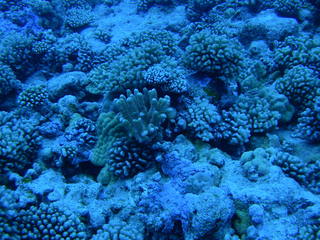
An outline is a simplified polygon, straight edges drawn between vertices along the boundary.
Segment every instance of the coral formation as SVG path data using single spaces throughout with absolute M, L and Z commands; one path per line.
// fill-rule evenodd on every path
M 33 163 L 29 159 L 34 157 L 37 148 L 40 142 L 40 138 L 39 133 L 37 128 L 38 122 L 37 120 L 23 118 L 20 116 L 15 116 L 12 114 L 4 112 L 0 112 L 0 134 L 1 138 L 0 143 L 0 162 L 1 166 L 0 169 L 1 173 L 10 171 L 15 172 L 23 172 L 27 170 L 25 169 Z
M 230 40 L 225 36 L 221 36 L 213 34 L 209 31 L 205 30 L 198 33 L 193 34 L 190 38 L 189 44 L 186 49 L 185 60 L 187 66 L 197 71 L 214 74 L 216 75 L 233 76 L 238 73 L 239 68 L 243 59 L 243 50 L 240 44 L 235 40 Z
M 94 240 L 106 239 L 107 240 L 118 240 L 122 239 L 133 240 L 143 240 L 144 238 L 143 234 L 137 229 L 136 229 L 132 226 L 128 225 L 124 222 L 117 222 L 113 223 L 114 222 L 104 225 L 102 229 L 98 230 L 98 233 L 91 238 Z
M 186 117 L 188 130 L 190 129 L 191 133 L 197 138 L 201 139 L 203 141 L 208 142 L 212 140 L 218 141 L 221 137 L 221 134 L 218 127 L 221 121 L 221 117 L 215 105 L 209 103 L 208 100 L 204 99 L 196 98 L 191 104 L 187 106 L 187 110 Z
M 248 116 L 248 121 L 249 127 L 253 133 L 258 133 L 265 132 L 277 126 L 281 115 L 279 112 L 274 110 L 270 104 L 267 99 L 260 96 L 252 96 L 240 95 L 236 104 L 233 106 L 231 111 L 238 112 L 244 114 Z
M 279 78 L 276 83 L 276 89 L 281 93 L 288 97 L 289 101 L 298 108 L 302 108 L 309 106 L 312 102 L 312 101 L 316 96 L 320 85 L 320 81 L 315 71 L 303 66 L 295 66 L 287 71 L 282 78 Z
M 38 86 L 34 86 L 25 90 L 19 94 L 18 99 L 18 101 L 17 99 L 19 105 L 25 107 L 33 108 L 44 105 L 47 103 L 48 99 L 48 92 L 45 86 L 44 85 L 40 85 Z
M 177 94 L 181 94 L 187 91 L 187 81 L 185 76 L 186 72 L 183 68 L 179 66 L 177 62 L 171 59 L 165 60 L 160 63 L 148 68 L 144 75 L 144 79 L 149 87 L 161 89 L 165 93 Z
M 0 97 L 2 97 L 6 95 L 12 91 L 13 87 L 14 86 L 16 81 L 17 81 L 15 75 L 10 67 L 0 62 Z
M 82 239 L 86 239 L 86 230 L 84 224 L 80 222 L 80 220 L 70 212 L 63 212 L 59 210 L 53 206 L 42 203 L 39 207 L 33 206 L 25 210 L 23 208 L 20 212 L 16 220 L 18 227 L 18 236 L 22 239 L 58 239 L 56 238 L 64 239 L 74 239 L 78 240 Z
M 319 239 L 320 185 L 320 149 L 320 68 L 319 13 L 320 1 L 316 0 L 120 0 L 0 0 L 0 239 L 32 239 L 189 240 Z
M 319 67 L 319 59 L 320 43 L 317 36 L 312 37 L 305 35 L 294 36 L 290 36 L 286 37 L 284 41 L 279 43 L 275 50 L 275 61 L 281 69 L 291 68 L 295 66 L 302 65 L 311 69 L 317 71 Z
M 264 149 L 260 148 L 258 148 L 253 151 L 251 151 L 243 153 L 240 159 L 242 166 L 243 169 L 247 178 L 252 181 L 256 181 L 260 178 L 268 174 L 269 173 L 269 169 L 271 164 L 269 158 L 270 160 L 270 153 Z
M 35 66 L 33 64 L 33 60 L 32 49 L 33 39 L 31 35 L 24 34 L 15 32 L 5 38 L 1 41 L 3 46 L 0 50 L 0 61 L 9 66 L 13 71 L 17 78 L 24 78 L 35 70 Z
M 115 99 L 113 104 L 115 113 L 117 113 L 117 118 L 126 130 L 128 136 L 133 138 L 140 143 L 149 143 L 154 140 L 161 136 L 161 125 L 167 120 L 173 119 L 176 114 L 176 110 L 170 107 L 170 97 L 166 96 L 163 98 L 158 98 L 156 89 L 148 90 L 144 87 L 143 92 L 139 92 L 136 88 L 132 93 L 129 89 L 127 92 L 127 96 L 121 95 L 119 98 Z
M 108 153 L 108 160 L 109 170 L 119 177 L 123 178 L 127 178 L 133 176 L 137 173 L 143 171 L 153 162 L 155 157 L 151 149 L 145 148 L 140 142 L 140 144 L 134 141 L 129 140 L 125 138 L 117 138 L 112 144 Z
M 314 101 L 311 107 L 302 112 L 300 117 L 298 119 L 298 123 L 297 127 L 299 135 L 304 138 L 308 139 L 315 142 L 319 142 L 320 140 L 320 96 L 319 95 Z
M 148 10 L 151 6 L 155 4 L 164 5 L 168 5 L 172 3 L 172 0 L 140 0 L 138 1 L 137 10 L 139 12 L 144 12 Z
M 82 28 L 91 23 L 93 19 L 93 15 L 91 11 L 86 9 L 76 8 L 70 8 L 72 9 L 68 9 L 66 13 L 67 16 L 65 20 L 65 25 L 70 28 L 74 30 L 77 30 Z
M 222 113 L 222 117 L 223 121 L 221 126 L 223 134 L 223 138 L 227 140 L 229 144 L 236 145 L 243 145 L 243 144 L 248 142 L 251 135 L 250 131 L 249 120 L 247 115 L 243 113 L 235 111 L 223 111 Z

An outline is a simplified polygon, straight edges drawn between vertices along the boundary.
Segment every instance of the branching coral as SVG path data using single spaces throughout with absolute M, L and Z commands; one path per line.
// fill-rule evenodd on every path
M 13 70 L 15 74 L 19 79 L 23 79 L 35 70 L 35 66 L 33 63 L 34 59 L 32 53 L 32 45 L 34 41 L 33 37 L 30 35 L 14 32 L 3 39 L 2 42 L 3 45 L 0 51 L 0 61 L 9 66 Z
M 101 88 L 107 90 L 109 94 L 124 93 L 126 89 L 139 88 L 143 87 L 146 85 L 143 74 L 145 70 L 146 70 L 153 65 L 160 63 L 165 55 L 161 45 L 152 41 L 150 42 L 143 43 L 141 47 L 136 47 L 130 50 L 125 54 L 120 56 L 111 63 L 103 64 L 97 68 L 92 71 L 89 75 L 89 84 L 90 88 L 94 87 L 91 85 L 97 85 L 93 88 Z
M 17 116 L 3 112 L 0 112 L 0 169 L 1 173 L 11 171 L 20 173 L 25 171 L 27 167 L 33 163 L 30 160 L 36 152 L 40 139 L 37 127 L 38 122 L 31 119 L 30 120 Z
M 18 234 L 18 229 L 16 224 L 13 224 L 17 215 L 17 211 L 16 211 L 19 207 L 18 198 L 17 194 L 14 191 L 10 190 L 3 186 L 1 186 L 0 189 L 0 235 L 2 239 L 19 239 Z
M 18 103 L 20 106 L 34 108 L 41 106 L 47 103 L 48 99 L 48 92 L 45 86 L 44 85 L 40 85 L 38 86 L 34 86 L 27 89 L 20 93 L 18 97 Z
M 18 228 L 20 239 L 71 239 L 78 240 L 82 239 L 86 239 L 87 236 L 85 227 L 76 216 L 69 212 L 63 212 L 55 207 L 51 205 L 49 205 L 42 203 L 39 207 L 33 206 L 25 210 L 21 210 L 17 219 L 15 220 L 18 225 Z
M 74 30 L 78 30 L 84 27 L 89 25 L 93 20 L 93 15 L 91 11 L 86 9 L 78 8 L 72 8 L 68 10 L 66 14 L 65 25 L 70 28 Z
M 319 39 L 316 37 L 311 37 L 308 35 L 302 35 L 298 36 L 288 36 L 283 42 L 279 43 L 275 50 L 275 62 L 279 65 L 281 69 L 286 69 L 291 68 L 295 66 L 302 65 L 307 67 L 316 71 L 319 69 L 320 43 Z
M 155 157 L 152 150 L 148 148 L 146 148 L 143 144 L 124 138 L 117 138 L 117 140 L 113 142 L 108 153 L 109 159 L 108 166 L 109 164 L 109 170 L 117 176 L 122 178 L 126 178 L 131 177 L 140 172 L 144 171 L 153 162 Z
M 12 89 L 15 84 L 16 80 L 17 82 L 15 75 L 10 67 L 0 62 L 0 97 L 2 97 L 8 94 Z
M 124 178 L 130 177 L 147 168 L 154 159 L 154 151 L 151 149 L 152 143 L 161 139 L 163 129 L 162 124 L 167 120 L 174 118 L 176 113 L 174 109 L 170 107 L 170 98 L 167 96 L 163 98 L 158 98 L 157 93 L 155 89 L 151 90 L 144 89 L 142 93 L 137 90 L 131 91 L 127 90 L 127 97 L 123 95 L 114 100 L 113 107 L 114 112 L 102 113 L 99 118 L 97 126 L 98 136 L 97 144 L 93 152 L 93 157 L 91 160 L 95 165 L 104 167 L 100 175 L 107 174 L 106 170 L 113 172 L 116 176 Z
M 212 34 L 209 30 L 204 30 L 200 32 L 193 34 L 190 38 L 189 44 L 186 49 L 185 59 L 186 65 L 192 69 L 202 72 L 207 73 L 220 75 L 227 76 L 233 76 L 237 74 L 243 60 L 243 56 L 244 52 L 239 43 L 235 40 L 231 40 L 224 36 L 220 36 Z
M 265 97 L 258 95 L 240 95 L 237 102 L 228 110 L 222 110 L 222 118 L 221 131 L 223 134 L 223 138 L 227 140 L 231 144 L 243 144 L 249 141 L 250 136 L 253 134 L 266 132 L 277 127 L 278 122 L 281 118 L 281 114 L 279 113 L 277 108 L 271 105 Z
M 277 91 L 283 94 L 288 97 L 289 101 L 300 110 L 306 107 L 310 106 L 310 105 L 317 94 L 318 89 L 320 86 L 320 81 L 315 71 L 303 66 L 296 66 L 286 72 L 283 77 L 278 79 L 276 82 L 276 87 Z
M 235 111 L 223 111 L 222 114 L 222 118 L 221 131 L 223 134 L 223 139 L 227 140 L 228 143 L 234 145 L 242 145 L 248 142 L 251 135 L 250 129 L 249 120 L 248 116 L 246 114 Z
M 96 126 L 94 122 L 93 121 L 83 117 L 79 116 L 80 117 L 76 117 L 75 121 L 72 123 L 70 128 L 67 132 L 68 137 L 67 138 L 71 140 L 75 140 L 81 145 L 89 146 L 93 146 L 96 142 Z
M 123 221 L 116 220 L 112 220 L 112 221 L 102 227 L 102 229 L 99 229 L 97 233 L 92 238 L 92 240 L 103 240 L 101 239 L 108 240 L 143 240 L 144 238 L 144 229 L 136 226 L 138 224 L 127 223 Z
M 318 96 L 314 101 L 310 108 L 308 108 L 304 111 L 302 112 L 300 117 L 298 119 L 298 124 L 297 129 L 299 136 L 300 136 L 314 142 L 319 142 L 320 140 L 320 96 Z
M 260 133 L 265 132 L 271 129 L 276 127 L 281 116 L 279 112 L 272 109 L 272 107 L 269 102 L 265 98 L 258 96 L 251 96 L 241 95 L 238 100 L 236 104 L 232 107 L 233 111 L 239 112 L 247 115 L 248 116 L 250 128 L 253 133 Z
M 146 30 L 148 31 L 137 32 L 139 33 L 134 32 L 130 36 L 125 38 L 120 41 L 122 47 L 132 49 L 136 47 L 141 47 L 146 43 L 151 41 L 160 45 L 166 55 L 171 56 L 177 54 L 178 50 L 178 39 L 172 32 L 165 30 Z
M 101 113 L 98 119 L 97 124 L 97 133 L 98 139 L 94 149 L 91 161 L 94 165 L 102 167 L 107 163 L 108 159 L 108 152 L 111 147 L 113 143 L 116 139 L 124 136 L 124 132 L 125 130 L 122 124 L 121 125 L 113 112 L 109 112 L 107 113 Z
M 309 224 L 300 227 L 298 235 L 296 239 L 299 240 L 306 240 L 304 239 L 313 240 L 319 240 L 320 238 L 319 234 L 320 232 L 320 227 L 318 222 L 317 222 L 313 224 Z
M 277 12 L 279 12 L 281 15 L 291 17 L 297 17 L 299 12 L 305 5 L 305 1 L 303 0 L 278 0 L 274 1 L 274 6 Z
M 283 171 L 286 175 L 294 179 L 303 186 L 304 186 L 312 192 L 319 194 L 320 190 L 319 179 L 320 164 L 316 161 L 311 161 L 306 163 L 304 160 L 285 152 L 277 151 L 272 155 L 270 159 L 272 163 L 279 166 Z
M 191 104 L 187 106 L 186 121 L 187 119 L 187 126 L 190 130 L 195 136 L 203 141 L 207 142 L 212 140 L 216 141 L 222 138 L 222 136 L 220 132 L 218 127 L 221 123 L 221 117 L 215 105 L 209 103 L 208 99 L 195 98 Z
M 142 88 L 147 85 L 146 81 L 144 78 L 145 72 L 151 67 L 165 60 L 170 56 L 177 55 L 177 40 L 171 32 L 162 30 L 163 31 L 145 31 L 131 34 L 129 37 L 122 39 L 118 45 L 114 44 L 109 44 L 97 60 L 103 63 L 90 71 L 88 78 L 88 85 L 86 89 L 93 94 L 102 93 L 107 90 L 112 96 L 121 93 L 125 93 L 126 89 Z M 170 82 L 171 90 L 178 90 L 178 88 L 184 84 L 184 79 L 180 78 Z M 168 71 L 175 67 L 172 63 L 168 63 Z M 179 71 L 175 71 L 172 76 L 177 75 Z
M 168 59 L 163 61 L 159 64 L 153 66 L 148 69 L 144 74 L 144 78 L 148 86 L 154 87 L 161 90 L 166 93 L 176 93 L 180 94 L 187 91 L 187 81 L 185 76 L 187 72 L 181 67 L 180 67 L 176 61 L 172 59 Z
M 77 33 L 72 33 L 74 34 L 69 34 L 55 42 L 50 49 L 49 54 L 44 58 L 44 62 L 47 68 L 54 72 L 59 71 L 57 72 L 62 72 L 64 64 L 69 64 L 73 68 L 86 72 L 91 70 L 95 63 L 94 53 L 88 46 L 88 42 L 81 35 Z
M 108 113 L 102 113 L 99 118 L 97 125 L 98 141 L 93 151 L 93 155 L 91 160 L 93 164 L 103 167 L 98 177 L 98 181 L 104 182 L 109 178 L 108 176 L 110 172 L 116 176 L 122 178 L 127 178 L 132 176 L 148 167 L 153 159 L 153 155 L 149 148 L 139 143 L 132 138 L 128 139 L 125 127 L 119 121 L 113 111 Z
M 117 117 L 120 123 L 125 127 L 129 137 L 135 138 L 138 142 L 143 143 L 147 143 L 153 141 L 161 135 L 161 126 L 165 120 L 169 120 L 174 118 L 176 113 L 174 109 L 170 107 L 170 97 L 166 96 L 163 98 L 158 98 L 157 93 L 155 89 L 149 90 L 145 88 L 143 92 L 139 92 L 136 88 L 132 93 L 129 89 L 127 92 L 127 96 L 122 95 L 117 99 L 114 100 L 114 111 L 118 113 Z
M 194 21 L 199 20 L 203 14 L 209 11 L 213 7 L 222 2 L 221 0 L 189 0 L 187 6 L 187 16 L 189 20 Z

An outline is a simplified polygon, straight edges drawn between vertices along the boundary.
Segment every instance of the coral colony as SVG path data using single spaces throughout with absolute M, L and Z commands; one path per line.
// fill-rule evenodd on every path
M 244 240 L 320 240 L 320 0 L 0 0 L 0 240 Z

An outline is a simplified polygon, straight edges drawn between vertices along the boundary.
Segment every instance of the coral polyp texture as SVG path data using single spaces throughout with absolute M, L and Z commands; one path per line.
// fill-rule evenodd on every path
M 39 207 L 33 206 L 25 210 L 23 208 L 20 212 L 16 220 L 18 227 L 18 236 L 22 239 L 74 239 L 78 240 L 82 239 L 86 239 L 85 227 L 76 216 L 74 216 L 70 213 L 63 212 L 52 206 L 42 203 Z
M 162 98 L 158 98 L 156 89 L 148 90 L 144 87 L 143 92 L 139 92 L 136 88 L 132 93 L 129 89 L 127 92 L 127 97 L 122 95 L 114 100 L 114 110 L 117 114 L 117 118 L 122 125 L 126 128 L 127 134 L 128 136 L 133 138 L 140 143 L 148 143 L 158 138 L 161 134 L 161 125 L 167 120 L 173 119 L 176 114 L 175 108 L 170 107 L 170 97 L 166 96 Z
M 237 74 L 243 58 L 243 53 L 241 45 L 235 40 L 227 38 L 226 36 L 222 36 L 216 35 L 209 31 L 205 30 L 194 34 L 190 37 L 189 44 L 186 49 L 186 53 L 185 60 L 187 65 L 191 68 L 198 71 L 218 75 L 224 75 L 231 76 Z
M 65 0 L 0 0 L 0 240 L 38 239 L 85 240 L 319 240 L 320 218 L 320 44 L 319 24 L 320 0 Z
M 309 106 L 317 95 L 319 95 L 320 81 L 318 77 L 316 72 L 306 67 L 302 66 L 295 66 L 287 71 L 282 78 L 278 79 L 276 83 L 276 89 L 281 93 L 288 97 L 289 101 L 298 108 L 303 107 Z
M 300 117 L 298 119 L 298 124 L 297 128 L 301 136 L 312 141 L 319 142 L 320 140 L 320 124 L 319 126 L 320 120 L 320 96 L 318 96 L 313 102 L 313 104 L 308 108 L 302 112 Z
M 39 86 L 35 86 L 27 89 L 22 92 L 18 97 L 18 103 L 19 105 L 31 108 L 33 108 L 46 104 L 46 101 L 48 101 L 48 92 L 45 87 L 46 86 L 41 85 Z

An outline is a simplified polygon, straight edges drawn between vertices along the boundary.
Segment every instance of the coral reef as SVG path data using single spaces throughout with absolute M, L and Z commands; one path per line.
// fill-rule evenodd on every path
M 253 133 L 258 133 L 265 132 L 277 126 L 278 122 L 280 118 L 280 112 L 273 110 L 267 99 L 259 96 L 250 96 L 240 95 L 236 104 L 233 106 L 231 111 L 233 111 L 245 114 L 248 116 L 249 127 Z
M 77 30 L 82 28 L 91 23 L 93 19 L 93 15 L 91 11 L 89 10 L 78 8 L 70 8 L 72 9 L 68 9 L 66 13 L 67 16 L 65 20 L 65 25 L 70 28 L 74 30 Z
M 32 73 L 35 69 L 35 65 L 33 64 L 33 60 L 32 49 L 33 39 L 31 35 L 24 34 L 15 32 L 5 38 L 1 41 L 3 46 L 0 51 L 0 61 L 7 65 L 11 68 L 18 79 L 23 78 Z
M 264 149 L 260 148 L 258 148 L 253 151 L 243 153 L 240 159 L 242 166 L 243 169 L 247 178 L 252 181 L 256 181 L 261 177 L 265 176 L 269 173 L 269 169 L 271 164 L 269 158 L 270 160 L 270 153 Z
M 171 59 L 165 60 L 160 63 L 148 68 L 144 75 L 144 78 L 148 86 L 159 89 L 166 93 L 177 94 L 181 94 L 187 91 L 187 81 L 185 76 L 186 72 L 183 68 L 179 66 L 177 62 Z
M 12 91 L 13 87 L 14 86 L 16 81 L 17 81 L 15 75 L 10 67 L 2 63 L 0 63 L 0 96 L 2 97 L 6 95 Z
M 311 37 L 307 35 L 301 35 L 299 36 L 290 36 L 286 37 L 284 41 L 279 43 L 275 50 L 275 61 L 281 69 L 291 68 L 295 66 L 302 65 L 311 69 L 317 71 L 318 67 L 319 58 L 320 44 L 317 36 Z
M 117 138 L 112 144 L 108 153 L 109 157 L 108 166 L 109 164 L 109 170 L 119 177 L 123 178 L 127 178 L 133 176 L 137 173 L 145 170 L 154 160 L 154 155 L 151 149 L 146 148 L 141 144 L 129 140 L 125 138 Z
M 241 145 L 248 142 L 251 135 L 250 131 L 249 120 L 247 115 L 243 113 L 234 111 L 224 111 L 223 110 L 222 115 L 223 122 L 221 126 L 223 134 L 223 138 L 227 140 L 229 144 L 236 145 Z
M 133 240 L 142 240 L 144 239 L 143 228 L 137 228 L 140 226 L 136 226 L 133 224 L 129 224 L 125 222 L 121 221 L 112 221 L 102 227 L 102 229 L 99 229 L 97 233 L 91 238 L 94 240 L 106 239 L 107 240 L 118 240 L 122 239 Z
M 139 12 L 144 12 L 148 10 L 149 8 L 155 4 L 163 5 L 167 5 L 172 3 L 172 0 L 140 0 L 138 1 L 137 10 Z
M 230 76 L 234 76 L 238 71 L 242 61 L 243 57 L 243 50 L 238 42 L 234 40 L 230 40 L 225 36 L 221 36 L 213 34 L 209 31 L 204 30 L 198 33 L 193 34 L 190 38 L 189 44 L 186 49 L 185 60 L 187 66 L 197 71 L 219 75 Z
M 301 115 L 298 119 L 298 123 L 297 127 L 299 135 L 304 138 L 308 139 L 315 142 L 319 142 L 320 140 L 320 130 L 319 126 L 320 120 L 320 96 L 314 100 L 314 101 L 312 106 L 301 113 Z
M 208 100 L 204 99 L 196 98 L 191 104 L 187 106 L 187 111 L 186 115 L 187 127 L 190 131 L 195 137 L 200 139 L 205 142 L 208 142 L 212 140 L 216 141 L 221 139 L 222 135 L 219 131 L 219 125 L 221 121 L 221 117 L 216 107 L 212 104 L 210 104 Z
M 315 0 L 94 0 L 0 0 L 0 239 L 19 239 L 202 240 L 270 240 L 319 239 L 320 185 L 320 127 L 320 66 L 319 13 L 320 1 Z
M 117 113 L 117 118 L 126 130 L 128 136 L 133 138 L 140 143 L 148 143 L 158 138 L 161 134 L 161 125 L 167 120 L 175 118 L 176 113 L 175 109 L 170 107 L 170 97 L 166 96 L 163 98 L 158 98 L 156 89 L 148 90 L 144 87 L 143 92 L 139 92 L 136 88 L 132 93 L 129 89 L 127 92 L 127 98 L 123 94 L 118 98 L 114 100 L 113 107 L 114 112 Z
M 48 99 L 48 92 L 45 86 L 44 85 L 40 85 L 38 86 L 34 86 L 25 90 L 19 94 L 18 99 L 18 101 L 17 99 L 19 105 L 25 107 L 33 108 L 44 105 L 47 103 Z
M 312 70 L 306 67 L 302 66 L 295 66 L 287 71 L 282 78 L 279 78 L 276 83 L 276 89 L 281 93 L 288 97 L 289 101 L 298 108 L 302 108 L 309 106 L 312 102 L 312 101 L 317 95 L 318 90 L 320 85 L 320 81 L 316 73 Z
M 10 171 L 15 172 L 23 172 L 33 163 L 29 159 L 34 157 L 36 151 L 40 142 L 40 137 L 37 127 L 39 121 L 32 119 L 21 118 L 21 116 L 16 116 L 12 114 L 4 112 L 0 112 L 0 155 L 1 173 Z
M 26 210 L 22 209 L 19 214 L 16 220 L 18 227 L 18 236 L 22 239 L 54 239 L 58 238 L 75 239 L 86 239 L 85 227 L 76 216 L 72 215 L 72 213 L 64 212 L 60 211 L 54 207 L 46 204 L 42 203 L 39 207 L 33 206 Z

